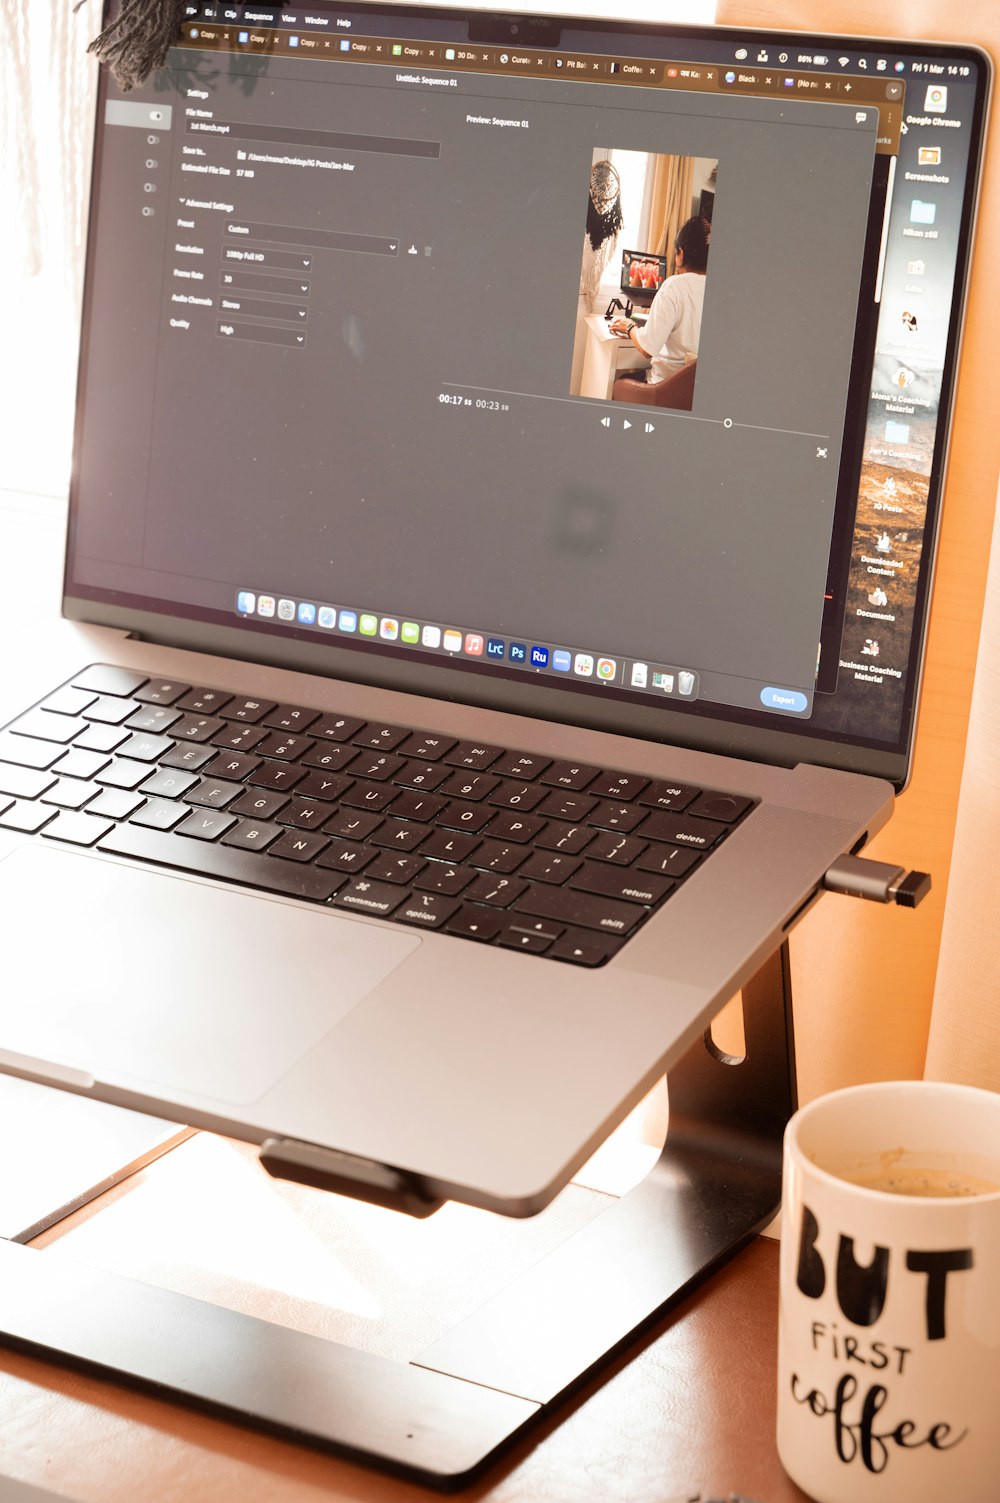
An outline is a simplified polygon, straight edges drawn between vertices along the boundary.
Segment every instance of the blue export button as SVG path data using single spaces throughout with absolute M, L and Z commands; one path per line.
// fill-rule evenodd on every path
M 767 687 L 760 692 L 760 699 L 765 708 L 801 714 L 808 709 L 808 700 L 806 695 L 798 691 L 783 689 L 775 687 Z

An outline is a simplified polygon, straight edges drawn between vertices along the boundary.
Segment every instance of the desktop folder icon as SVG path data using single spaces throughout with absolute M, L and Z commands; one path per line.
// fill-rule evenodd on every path
M 886 422 L 885 438 L 888 443 L 903 445 L 908 444 L 910 435 L 910 428 L 908 424 L 890 420 Z
M 936 203 L 914 199 L 911 204 L 910 219 L 911 223 L 925 224 L 929 225 L 935 223 L 936 213 Z

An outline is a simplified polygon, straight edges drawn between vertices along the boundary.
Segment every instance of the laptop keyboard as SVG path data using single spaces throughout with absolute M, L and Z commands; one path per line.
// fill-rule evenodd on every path
M 748 813 L 751 799 L 422 731 L 246 697 L 239 693 L 151 679 L 129 670 L 93 664 L 0 732 L 0 827 L 356 912 L 589 967 L 603 965 Z

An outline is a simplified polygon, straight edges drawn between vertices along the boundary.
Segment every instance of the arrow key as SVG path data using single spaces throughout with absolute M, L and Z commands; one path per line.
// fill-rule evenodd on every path
M 446 932 L 481 941 L 489 941 L 496 937 L 503 925 L 503 920 L 497 915 L 484 908 L 466 904 L 445 924 Z

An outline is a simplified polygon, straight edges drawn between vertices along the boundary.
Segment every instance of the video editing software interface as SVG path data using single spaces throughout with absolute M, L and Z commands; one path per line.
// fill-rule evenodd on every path
M 498 40 L 470 13 L 191 3 L 167 68 L 130 95 L 105 88 L 96 162 L 97 243 L 86 322 L 69 593 L 252 630 L 266 658 L 269 633 L 464 669 L 736 719 L 892 747 L 904 739 L 927 512 L 977 86 L 977 62 L 747 40 L 734 33 L 658 36 L 572 21 Z

